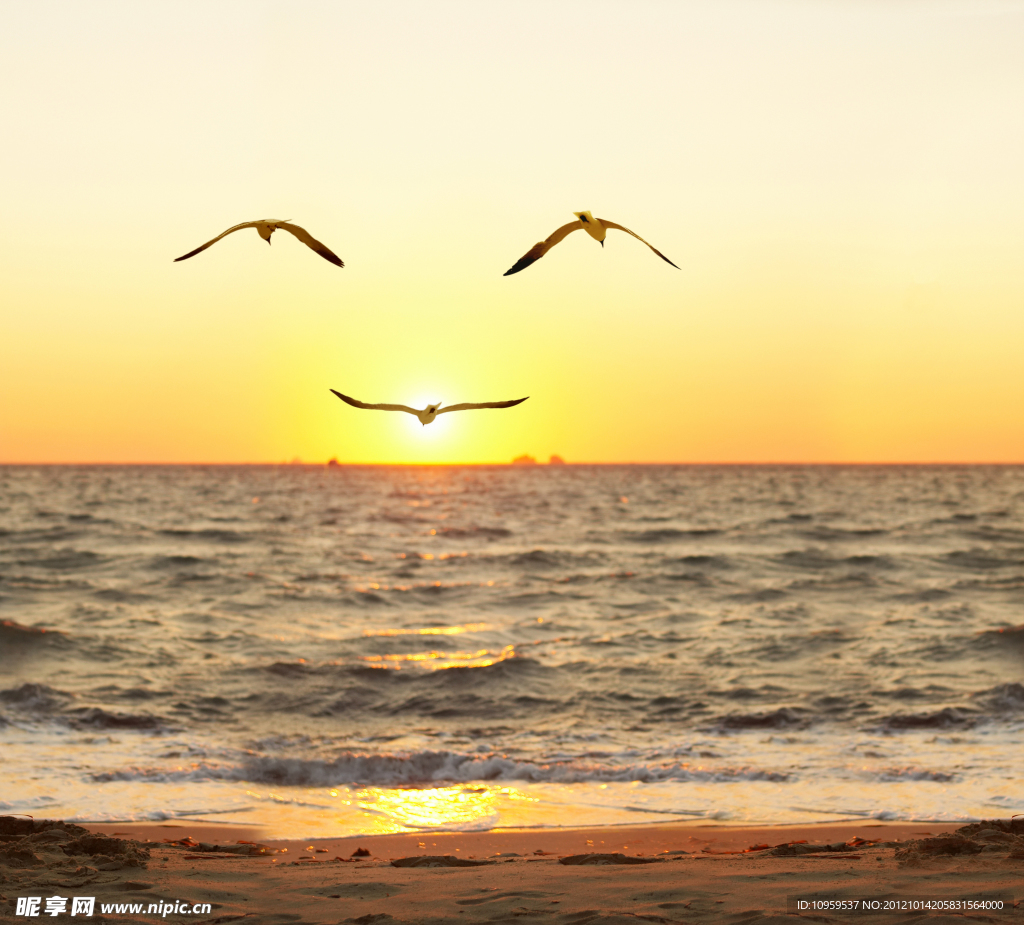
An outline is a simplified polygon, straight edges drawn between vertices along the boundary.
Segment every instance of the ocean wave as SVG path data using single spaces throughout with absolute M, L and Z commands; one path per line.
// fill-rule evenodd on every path
M 695 587 L 705 588 L 714 586 L 716 583 L 714 579 L 698 571 L 693 572 L 677 573 L 665 573 L 660 576 L 666 580 L 677 582 L 689 582 Z
M 100 600 L 118 603 L 140 603 L 153 600 L 153 595 L 116 588 L 106 588 L 93 591 L 93 597 Z
M 482 538 L 488 540 L 492 540 L 510 537 L 514 534 L 508 528 L 500 527 L 472 526 L 467 528 L 449 527 L 440 528 L 436 531 L 436 535 L 452 538 Z
M 938 711 L 923 713 L 896 713 L 881 719 L 880 728 L 886 731 L 920 730 L 935 729 L 964 728 L 976 725 L 980 718 L 977 712 L 955 707 L 946 707 Z
M 93 589 L 94 585 L 84 578 L 70 579 L 72 578 L 43 577 L 19 574 L 15 575 L 0 576 L 0 586 L 15 591 L 58 591 L 62 592 L 89 591 Z
M 335 683 L 344 683 L 345 679 L 365 686 L 365 690 L 354 688 L 345 691 L 333 709 L 344 710 L 352 697 L 358 698 L 371 692 L 377 697 L 413 688 L 424 703 L 432 708 L 458 710 L 462 702 L 451 700 L 453 691 L 480 687 L 478 701 L 492 703 L 495 712 L 500 712 L 502 701 L 522 692 L 519 687 L 528 680 L 538 681 L 560 672 L 527 656 L 519 656 L 510 648 L 502 647 L 464 651 L 432 650 L 428 652 L 386 651 L 408 644 L 409 635 L 371 637 L 378 648 L 374 655 L 357 657 L 356 661 L 342 660 L 316 664 L 301 660 L 285 662 L 279 661 L 261 666 L 258 670 L 293 679 L 318 676 L 331 678 Z M 511 682 L 512 690 L 502 682 Z
M 851 590 L 877 587 L 879 583 L 876 578 L 866 573 L 860 572 L 853 572 L 838 576 L 818 578 L 807 578 L 791 581 L 786 586 L 788 591 L 834 591 Z
M 1009 647 L 1015 649 L 1024 646 L 1024 624 L 1016 626 L 998 627 L 980 632 L 972 642 L 979 648 L 990 650 L 994 648 L 1002 649 Z
M 958 779 L 958 775 L 950 772 L 940 771 L 914 767 L 891 767 L 878 769 L 869 773 L 872 778 L 881 781 L 889 782 L 909 780 L 916 781 L 950 782 Z
M 803 636 L 792 635 L 769 638 L 764 642 L 749 649 L 747 653 L 760 661 L 783 662 L 806 657 L 812 654 L 832 650 L 856 641 L 839 630 L 825 630 Z
M 152 558 L 148 563 L 148 567 L 155 570 L 179 569 L 189 567 L 193 567 L 202 564 L 212 564 L 201 558 L 189 555 L 170 555 L 168 556 L 157 556 Z
M 171 728 L 167 721 L 160 717 L 149 714 L 127 714 L 110 712 L 98 707 L 90 707 L 69 711 L 64 714 L 67 722 L 76 729 L 112 729 L 150 731 L 163 731 Z
M 952 591 L 942 588 L 933 587 L 929 588 L 923 588 L 905 592 L 898 593 L 893 595 L 894 599 L 903 601 L 927 603 L 947 599 L 952 596 Z
M 844 713 L 854 707 L 854 703 L 850 697 L 827 694 L 819 697 L 815 698 L 813 702 L 816 708 L 824 714 L 831 714 L 835 715 Z
M 1004 527 L 996 527 L 984 525 L 976 529 L 962 531 L 962 535 L 989 542 L 1001 542 L 1024 543 L 1024 529 L 1019 529 Z
M 83 536 L 83 530 L 74 530 L 63 527 L 53 527 L 55 528 L 43 529 L 13 530 L 0 532 L 0 538 L 6 543 L 16 543 L 23 544 L 65 542 Z
M 999 713 L 1016 712 L 1024 710 L 1024 685 L 1015 682 L 1004 684 L 972 694 L 972 697 L 978 699 L 989 709 Z
M 394 606 L 379 594 L 373 591 L 364 591 L 358 589 L 348 596 L 348 600 L 357 604 L 364 606 L 382 606 L 389 607 Z
M 420 524 L 432 522 L 436 517 L 427 515 L 415 514 L 407 512 L 394 512 L 386 511 L 372 516 L 368 519 L 376 521 L 380 521 L 399 524 Z
M 790 550 L 776 557 L 776 561 L 785 567 L 816 570 L 836 567 L 841 561 L 821 550 L 814 548 L 801 550 Z
M 665 543 L 698 538 L 703 538 L 720 534 L 722 530 L 714 528 L 677 529 L 675 528 L 663 528 L 643 531 L 622 531 L 618 534 L 620 538 L 628 542 L 648 544 Z
M 876 569 L 892 569 L 896 565 L 889 556 L 875 555 L 832 556 L 828 551 L 813 547 L 801 550 L 791 550 L 775 557 L 775 561 L 782 567 L 816 571 L 820 570 L 841 568 Z
M 769 587 L 736 593 L 730 596 L 735 601 L 755 603 L 765 603 L 777 601 L 787 596 L 787 591 L 781 589 Z
M 723 731 L 734 731 L 754 729 L 789 729 L 808 726 L 810 720 L 805 711 L 787 707 L 783 707 L 772 711 L 757 713 L 732 713 L 718 718 L 713 728 Z
M 860 540 L 865 538 L 883 536 L 889 533 L 888 529 L 871 527 L 861 528 L 836 528 L 823 525 L 806 530 L 799 531 L 801 535 L 807 538 L 825 541 L 837 541 Z
M 696 554 L 663 560 L 666 565 L 680 565 L 705 569 L 719 569 L 724 570 L 733 568 L 734 564 L 728 557 L 720 555 L 705 555 Z
M 956 550 L 946 554 L 939 560 L 955 568 L 983 571 L 1012 567 L 1018 567 L 1024 564 L 1024 559 L 1019 555 L 1001 555 L 999 550 L 973 548 L 968 550 Z
M 315 669 L 303 660 L 296 662 L 275 662 L 269 665 L 264 666 L 264 670 L 270 673 L 281 677 L 290 678 L 300 677 L 314 673 Z
M 234 805 L 227 807 L 214 806 L 203 808 L 195 808 L 178 811 L 167 809 L 158 809 L 143 811 L 120 810 L 111 812 L 95 811 L 76 814 L 67 814 L 62 817 L 65 822 L 82 824 L 97 823 L 160 822 L 175 820 L 184 820 L 191 823 L 197 821 L 195 817 L 243 813 L 253 809 L 253 805 Z M 244 822 L 233 818 L 230 823 L 233 827 L 243 825 L 255 825 L 252 821 Z
M 1024 573 L 1019 575 L 958 580 L 953 586 L 958 590 L 1005 591 L 1017 591 L 1024 590 Z
M 546 763 L 516 760 L 503 755 L 473 755 L 443 751 L 425 751 L 404 755 L 385 755 L 344 753 L 331 760 L 256 756 L 235 764 L 196 764 L 186 769 L 129 768 L 92 774 L 92 779 L 98 782 L 121 781 L 176 781 L 229 780 L 285 786 L 324 787 L 350 784 L 367 786 L 414 787 L 430 784 L 508 781 L 548 782 L 552 783 L 697 781 L 702 782 L 759 781 L 783 782 L 791 777 L 785 773 L 750 767 L 709 769 L 681 764 L 662 765 L 644 764 L 615 767 L 587 764 L 576 761 L 561 761 Z
M 948 813 L 938 812 L 920 813 L 906 810 L 902 811 L 887 809 L 861 809 L 813 807 L 801 805 L 789 807 L 794 811 L 813 813 L 817 815 L 846 816 L 892 822 L 899 821 L 924 823 L 948 822 L 967 823 L 980 821 L 977 817 L 964 813 Z
M 896 561 L 891 557 L 887 555 L 879 555 L 863 554 L 861 555 L 854 555 L 845 557 L 841 560 L 844 565 L 868 568 L 889 569 L 893 569 L 898 567 Z
M 563 550 L 546 550 L 538 548 L 528 552 L 505 556 L 498 556 L 492 557 L 491 561 L 504 560 L 508 565 L 524 568 L 534 567 L 551 568 L 567 568 L 572 566 L 591 565 L 598 565 L 608 560 L 606 555 L 594 553 L 587 553 L 581 554 Z
M 741 685 L 728 689 L 710 689 L 706 691 L 706 695 L 725 698 L 729 700 L 746 701 L 765 699 L 773 699 L 777 700 L 789 696 L 789 690 L 773 685 L 763 685 L 758 690 Z
M 176 538 L 197 540 L 221 543 L 239 543 L 251 541 L 254 537 L 249 534 L 233 530 L 208 528 L 196 530 L 180 529 L 163 529 L 158 531 L 160 535 Z
M 56 571 L 69 571 L 94 567 L 106 561 L 106 557 L 88 550 L 63 549 L 55 551 L 44 558 L 29 560 L 20 560 L 19 565 L 48 569 Z
M 517 594 L 510 594 L 504 597 L 503 603 L 507 605 L 522 606 L 539 606 L 557 604 L 567 600 L 584 600 L 588 598 L 587 594 L 583 593 L 583 589 L 575 592 L 567 588 L 563 590 L 547 590 L 536 592 L 525 592 Z
M 0 620 L 0 641 L 6 646 L 21 643 L 49 642 L 66 638 L 64 632 L 35 626 L 27 626 L 11 620 Z
M 62 708 L 73 698 L 72 694 L 53 688 L 45 684 L 27 682 L 15 688 L 0 690 L 0 700 L 19 709 L 35 712 L 47 712 Z
M 940 698 L 947 698 L 950 692 L 949 688 L 931 685 L 924 689 L 909 687 L 901 687 L 886 691 L 878 691 L 876 695 L 898 700 L 918 700 Z
M 101 690 L 105 694 L 122 700 L 139 701 L 161 699 L 173 696 L 173 693 L 169 691 L 156 691 L 149 689 L 136 687 L 123 689 L 115 685 Z

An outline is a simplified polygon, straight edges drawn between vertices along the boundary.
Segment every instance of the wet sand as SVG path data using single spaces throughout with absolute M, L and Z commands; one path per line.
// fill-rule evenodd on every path
M 649 856 L 680 850 L 695 853 L 742 850 L 756 844 L 777 844 L 790 841 L 806 840 L 813 844 L 828 844 L 859 837 L 866 840 L 905 841 L 949 830 L 948 824 L 875 823 L 863 824 L 854 823 L 756 827 L 698 824 L 672 824 L 594 828 L 526 829 L 361 836 L 335 839 L 289 840 L 268 840 L 258 827 L 224 826 L 207 823 L 185 823 L 165 824 L 125 823 L 117 824 L 90 824 L 86 827 L 97 833 L 153 842 L 190 837 L 197 842 L 257 841 L 292 855 L 310 846 L 323 850 L 315 853 L 346 857 L 361 846 L 375 857 L 387 860 L 419 854 L 428 855 L 456 854 L 469 858 L 484 859 L 496 854 L 513 853 L 528 856 L 539 850 L 560 856 L 586 852 L 618 852 Z
M 257 830 L 228 825 L 89 825 L 94 834 L 136 839 L 150 850 L 146 868 L 97 863 L 40 851 L 35 866 L 0 865 L 0 886 L 11 914 L 16 896 L 95 895 L 100 902 L 141 904 L 141 911 L 107 915 L 108 922 L 151 922 L 160 915 L 147 912 L 149 904 L 178 900 L 212 904 L 209 913 L 189 914 L 188 921 L 227 921 L 337 923 L 545 922 L 554 925 L 589 922 L 739 922 L 784 921 L 795 899 L 954 900 L 971 895 L 1000 893 L 1012 903 L 1002 914 L 977 917 L 998 922 L 1024 921 L 1024 908 L 1011 905 L 1024 891 L 1024 838 L 1017 832 L 953 836 L 972 851 L 942 857 L 916 853 L 906 845 L 942 845 L 937 837 L 955 826 L 895 824 L 846 824 L 782 827 L 683 825 L 377 836 L 307 841 L 262 841 L 266 854 L 241 856 L 210 848 L 260 841 Z M 872 914 L 870 921 L 964 921 L 963 912 L 900 914 Z M 749 847 L 804 842 L 801 856 L 781 856 Z M 805 910 L 816 921 L 850 922 L 850 915 Z M 392 866 L 403 857 L 422 863 L 466 866 Z M 610 863 L 564 863 L 585 856 Z M 349 859 L 358 848 L 368 853 L 360 860 Z M 858 839 L 877 844 L 845 845 Z

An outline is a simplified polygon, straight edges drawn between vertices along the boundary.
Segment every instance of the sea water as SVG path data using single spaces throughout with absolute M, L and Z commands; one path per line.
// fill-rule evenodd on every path
M 1024 466 L 503 466 L 485 467 L 223 466 L 7 466 L 0 476 L 0 811 L 84 821 L 189 819 L 261 825 L 271 835 L 301 837 L 387 832 L 705 820 L 768 824 L 855 819 L 966 820 L 1024 812 Z

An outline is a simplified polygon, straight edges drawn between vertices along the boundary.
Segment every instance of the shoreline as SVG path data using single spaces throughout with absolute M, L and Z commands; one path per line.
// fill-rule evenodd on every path
M 210 843 L 258 842 L 276 850 L 287 849 L 290 855 L 306 846 L 326 849 L 326 855 L 347 857 L 356 848 L 365 848 L 375 857 L 388 860 L 412 855 L 449 854 L 478 858 L 510 852 L 525 856 L 539 850 L 559 856 L 588 851 L 626 852 L 651 856 L 673 851 L 739 851 L 759 843 L 775 844 L 804 840 L 811 844 L 825 844 L 857 838 L 895 842 L 936 835 L 956 827 L 951 823 L 870 822 L 866 823 L 822 823 L 783 825 L 738 825 L 699 823 L 662 823 L 639 825 L 491 829 L 477 832 L 447 831 L 399 833 L 303 839 L 267 837 L 259 826 L 221 825 L 214 823 L 77 823 L 97 834 L 132 839 L 151 845 L 184 838 Z

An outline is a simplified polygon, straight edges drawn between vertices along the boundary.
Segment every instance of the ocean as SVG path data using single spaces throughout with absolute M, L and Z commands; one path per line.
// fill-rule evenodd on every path
M 1024 467 L 1016 466 L 3 466 L 0 481 L 0 811 L 79 821 L 189 820 L 260 825 L 269 835 L 296 838 L 372 833 L 705 820 L 778 824 L 852 819 L 966 821 L 1024 811 Z

